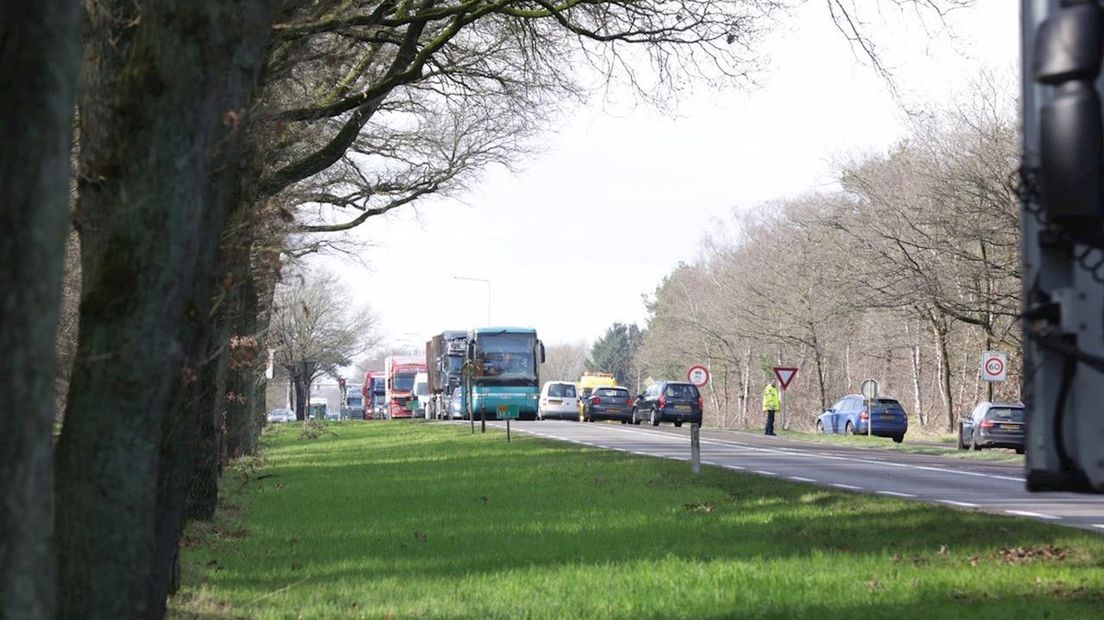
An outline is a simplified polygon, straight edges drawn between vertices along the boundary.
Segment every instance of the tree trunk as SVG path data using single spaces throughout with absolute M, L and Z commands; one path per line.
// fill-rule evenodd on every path
M 294 387 L 295 411 L 297 420 L 302 421 L 307 421 L 307 395 L 306 391 L 309 384 L 309 379 L 305 378 L 300 372 L 293 370 L 289 370 L 289 376 Z
M 951 367 L 949 357 L 947 338 L 947 327 L 944 321 L 932 314 L 929 317 L 935 341 L 939 358 L 940 389 L 947 418 L 947 430 L 952 433 L 955 429 L 955 420 L 953 398 L 951 387 Z
M 851 346 L 849 341 L 845 346 L 845 369 L 846 391 L 850 392 L 853 384 L 852 380 L 851 359 Z
M 0 310 L 0 391 L 14 407 L 6 407 L 4 431 L 0 436 L 0 572 L 0 618 L 53 618 L 55 594 L 54 562 L 49 540 L 52 518 L 52 430 L 54 418 L 56 369 L 55 342 L 59 317 L 69 205 L 70 153 L 78 60 L 78 4 L 62 0 L 43 0 L 39 2 L 0 2 L 0 82 L 5 90 L 0 107 L 0 127 L 5 153 L 0 159 L 0 263 L 0 287 L 4 291 Z
M 205 236 L 220 233 L 203 228 L 214 205 L 211 196 L 212 162 L 235 143 L 242 110 L 249 105 L 252 89 L 235 86 L 256 83 L 241 68 L 259 66 L 271 20 L 269 2 L 162 0 L 137 6 L 128 0 L 84 4 L 87 20 L 81 96 L 81 175 L 78 215 L 81 228 L 84 287 L 77 357 L 62 435 L 56 450 L 57 473 L 55 477 L 60 617 L 92 614 L 99 617 L 160 617 L 164 602 L 149 601 L 158 566 L 157 521 L 162 485 L 164 423 L 190 344 L 181 341 L 182 318 L 197 273 L 198 251 Z
M 743 428 L 748 427 L 748 411 L 750 399 L 750 382 L 752 351 L 750 344 L 745 347 L 745 354 L 743 359 L 742 372 L 741 418 L 740 423 Z
M 226 422 L 227 430 L 226 434 L 227 458 L 234 459 L 253 452 L 259 430 L 254 413 L 256 379 L 259 356 L 259 346 L 255 337 L 258 305 L 254 279 L 247 271 L 237 293 L 237 308 L 235 312 L 234 338 L 231 344 L 231 360 L 227 385 Z M 248 254 L 245 262 L 248 269 Z
M 914 343 L 912 347 L 912 353 L 911 357 L 912 365 L 912 373 L 914 396 L 914 410 L 922 427 L 927 425 L 927 421 L 923 408 L 922 389 L 922 375 L 923 365 L 922 350 L 919 343 Z
M 227 368 L 229 356 L 223 344 L 228 338 L 229 329 L 220 323 L 213 346 L 221 347 L 212 360 L 202 368 L 199 375 L 200 389 L 198 408 L 198 435 L 191 459 L 184 516 L 188 520 L 209 520 L 213 518 L 217 504 L 218 482 L 220 474 L 222 435 L 224 426 L 227 388 Z

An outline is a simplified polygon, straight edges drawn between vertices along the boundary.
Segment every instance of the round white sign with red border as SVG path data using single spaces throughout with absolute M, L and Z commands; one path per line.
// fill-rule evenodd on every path
M 998 382 L 1007 380 L 1007 354 L 1002 352 L 987 351 L 982 354 L 981 361 L 981 377 L 983 381 Z
M 687 374 L 687 380 L 697 386 L 702 387 L 709 383 L 710 375 L 708 368 L 703 365 L 698 364 L 690 367 Z

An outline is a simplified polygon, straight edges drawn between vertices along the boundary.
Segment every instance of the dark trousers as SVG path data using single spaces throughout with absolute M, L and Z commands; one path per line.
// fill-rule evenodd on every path
M 775 419 L 775 410 L 767 410 L 767 416 L 765 430 L 765 435 L 775 435 L 774 427 Z

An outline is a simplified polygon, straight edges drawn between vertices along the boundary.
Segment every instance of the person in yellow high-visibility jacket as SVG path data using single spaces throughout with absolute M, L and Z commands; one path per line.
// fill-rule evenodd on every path
M 770 379 L 763 392 L 763 402 L 762 406 L 766 416 L 765 435 L 772 436 L 776 435 L 774 430 L 775 414 L 780 408 L 780 401 L 778 391 L 774 384 L 774 380 Z

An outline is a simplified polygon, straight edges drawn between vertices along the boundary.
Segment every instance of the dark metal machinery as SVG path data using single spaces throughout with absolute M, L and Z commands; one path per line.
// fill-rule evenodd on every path
M 1104 492 L 1104 126 L 1101 107 L 1104 13 L 1098 0 L 1021 0 L 1023 77 L 1023 150 L 1021 174 L 1024 337 L 1024 399 L 1027 410 L 1027 486 L 1032 491 Z

